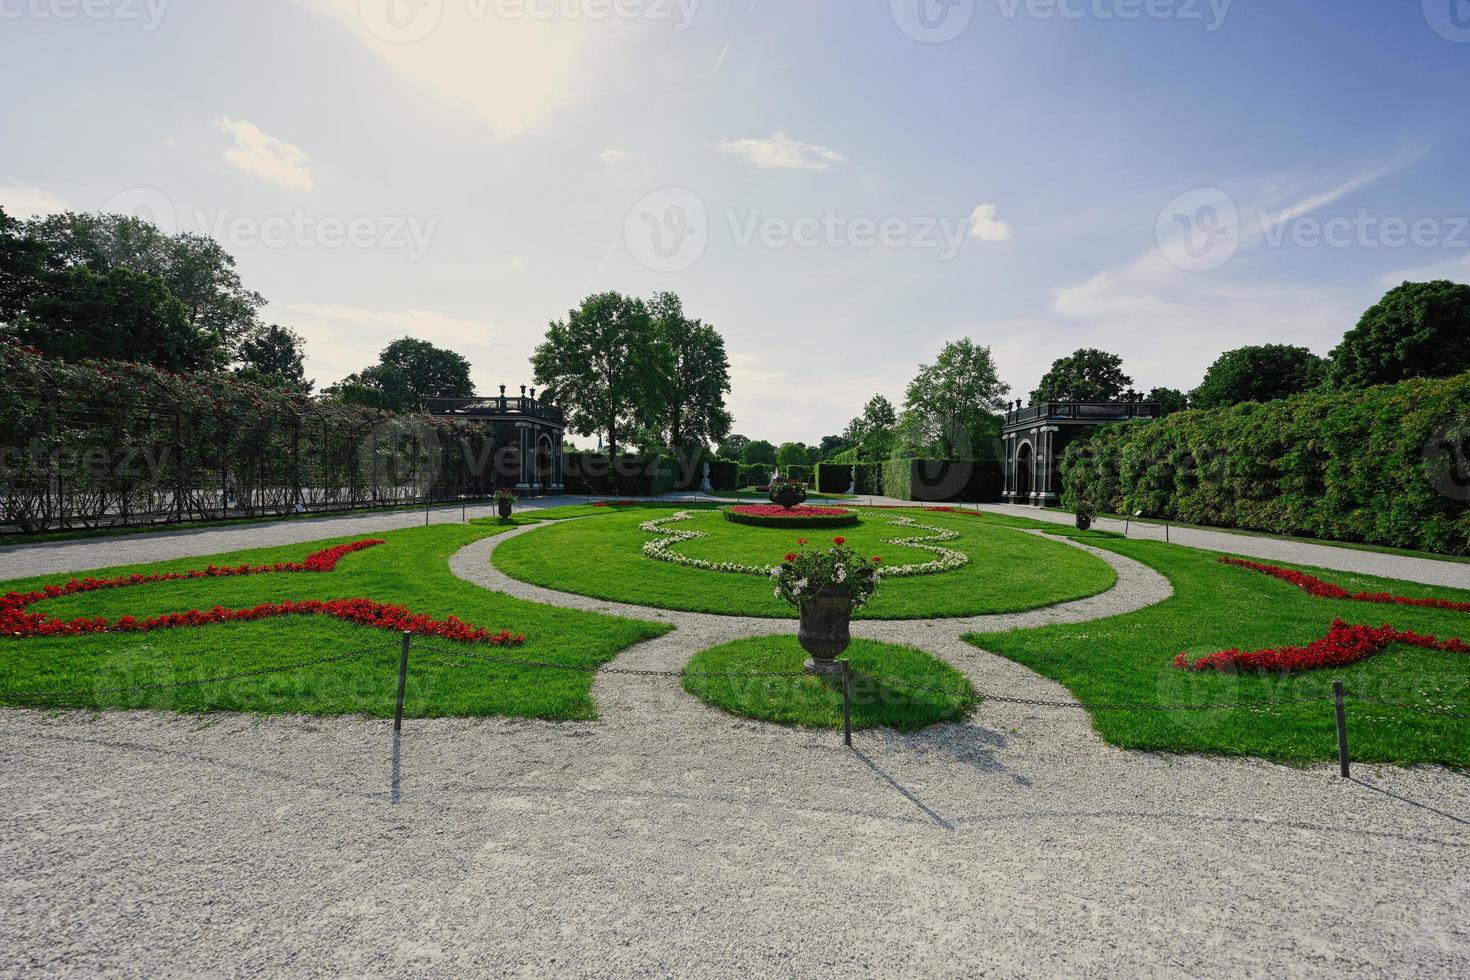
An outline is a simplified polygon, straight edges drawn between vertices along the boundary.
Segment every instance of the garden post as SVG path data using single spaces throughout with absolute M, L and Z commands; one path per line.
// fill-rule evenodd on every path
M 1333 686 L 1338 744 L 1338 752 L 1341 778 L 1350 778 L 1350 769 L 1346 722 L 1344 684 L 1339 680 L 1335 680 Z
M 852 747 L 851 700 L 851 666 L 849 661 L 843 661 L 842 685 L 843 699 L 844 742 L 847 747 Z
M 394 731 L 401 732 L 405 695 L 407 673 L 411 641 L 411 635 L 410 631 L 403 631 L 401 639 L 401 652 L 396 701 Z

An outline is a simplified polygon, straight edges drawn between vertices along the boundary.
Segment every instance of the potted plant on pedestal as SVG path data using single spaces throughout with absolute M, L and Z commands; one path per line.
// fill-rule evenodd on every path
M 1084 502 L 1080 502 L 1075 509 L 1075 519 L 1076 527 L 1080 530 L 1085 531 L 1089 530 L 1094 522 L 1096 515 L 1095 509 L 1090 503 Z
M 787 554 L 782 564 L 772 570 L 776 596 L 796 605 L 800 611 L 799 643 L 812 656 L 805 666 L 806 672 L 818 675 L 841 675 L 844 666 L 836 659 L 850 646 L 850 622 L 853 611 L 865 605 L 877 591 L 881 558 L 862 558 L 847 546 L 844 538 L 836 537 L 830 547 L 819 550 L 808 550 L 803 546 L 801 551 Z
M 512 515 L 514 505 L 518 502 L 518 498 L 509 489 L 498 489 L 494 494 L 492 498 L 497 506 L 499 515 L 502 520 L 508 520 Z
M 774 503 L 785 508 L 790 509 L 804 503 L 807 498 L 806 487 L 802 482 L 790 479 L 779 479 L 771 482 L 768 493 L 769 499 Z

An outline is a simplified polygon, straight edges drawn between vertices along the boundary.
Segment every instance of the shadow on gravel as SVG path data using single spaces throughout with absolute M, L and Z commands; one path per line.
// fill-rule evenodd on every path
M 1445 818 L 1458 824 L 1470 826 L 1470 820 L 1419 802 L 1361 779 L 1353 777 L 1349 781 L 1369 790 L 1425 811 Z

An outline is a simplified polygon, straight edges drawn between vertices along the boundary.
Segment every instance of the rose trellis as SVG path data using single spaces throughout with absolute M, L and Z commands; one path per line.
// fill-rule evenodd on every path
M 733 562 L 718 562 L 690 557 L 673 550 L 679 544 L 708 537 L 707 533 L 688 529 L 674 529 L 669 526 L 691 520 L 697 512 L 687 510 L 640 524 L 640 530 L 659 536 L 643 545 L 643 555 L 652 559 L 704 570 L 754 576 L 769 577 L 780 568 L 775 565 L 756 566 Z M 926 551 L 937 556 L 929 562 L 901 565 L 883 565 L 876 574 L 882 578 L 912 577 L 939 574 L 963 567 L 970 562 L 969 556 L 959 551 L 941 546 L 937 543 L 958 540 L 961 535 L 956 531 L 932 525 L 923 524 L 908 517 L 897 517 L 887 522 L 892 526 L 922 530 L 929 533 L 923 536 L 910 536 L 885 539 L 885 543 Z

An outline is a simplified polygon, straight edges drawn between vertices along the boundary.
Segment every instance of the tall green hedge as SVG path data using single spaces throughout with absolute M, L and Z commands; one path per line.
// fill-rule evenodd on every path
M 883 463 L 882 485 L 884 494 L 897 499 L 931 502 L 992 502 L 1000 500 L 1003 487 L 1003 471 L 1000 462 L 992 460 L 895 459 Z
M 1174 414 L 1163 419 L 1100 429 L 1087 439 L 1069 446 L 1062 463 L 1066 507 L 1085 502 L 1112 513 L 1137 512 L 1185 522 L 1460 554 L 1470 553 L 1470 518 L 1465 481 L 1470 434 L 1470 373 L 1447 379 L 1420 379 L 1360 390 L 1306 394 L 1272 402 Z
M 643 457 L 625 454 L 615 458 L 604 454 L 581 452 L 569 452 L 564 455 L 564 481 L 568 493 L 574 495 L 613 496 L 656 496 L 674 491 L 680 468 L 675 457 L 665 455 Z
M 844 494 L 852 486 L 853 474 L 853 468 L 852 464 L 820 463 L 815 466 L 815 487 L 818 492 L 834 494 Z

